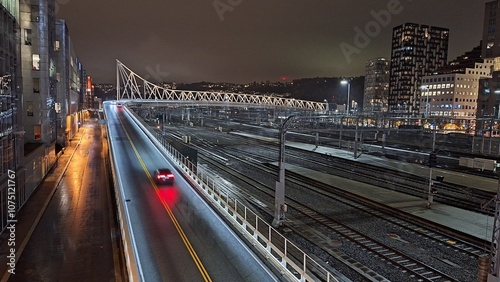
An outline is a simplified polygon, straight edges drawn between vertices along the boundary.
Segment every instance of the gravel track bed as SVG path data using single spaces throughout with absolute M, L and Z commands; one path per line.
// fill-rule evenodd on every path
M 443 272 L 454 277 L 459 281 L 477 281 L 477 259 L 463 254 L 447 245 L 429 239 L 424 236 L 400 227 L 381 219 L 375 218 L 371 215 L 330 199 L 287 181 L 287 196 L 297 200 L 322 212 L 327 214 L 386 245 L 396 248 L 413 257 L 418 257 L 420 261 L 433 266 Z M 366 251 L 348 241 L 334 234 L 326 228 L 318 226 L 307 219 L 306 226 L 315 228 L 333 241 L 340 244 L 338 249 L 375 271 L 379 273 L 392 281 L 407 281 L 408 277 L 400 271 L 388 266 L 386 261 L 374 259 L 372 255 L 367 255 Z M 259 154 L 272 159 L 277 159 L 277 151 L 260 144 L 256 149 L 257 142 L 242 138 L 240 144 L 246 145 L 235 145 L 234 135 L 232 141 L 228 142 L 227 136 L 214 137 L 214 132 L 196 131 L 197 136 L 222 148 L 226 147 L 254 153 L 259 149 Z M 355 282 L 365 280 L 354 271 L 339 262 L 307 240 L 296 234 L 291 234 L 290 239 L 305 250 L 327 262 Z M 258 179 L 271 189 L 275 186 L 276 177 L 250 167 L 231 158 L 228 166 L 254 179 Z M 272 197 L 230 176 L 219 171 L 221 177 L 229 180 L 252 194 L 257 198 L 269 202 L 275 201 Z M 292 163 L 314 170 L 325 171 L 325 166 L 306 162 L 294 163 L 294 157 L 287 157 L 287 162 Z M 262 211 L 262 216 L 270 221 L 273 217 Z M 396 234 L 402 240 L 406 242 L 391 238 L 388 234 Z M 325 162 L 329 159 L 314 155 L 314 158 Z M 290 209 L 289 216 L 298 216 L 294 210 Z M 452 262 L 458 266 L 453 266 L 443 261 L 443 259 Z M 331 168 L 327 173 L 335 174 L 335 170 Z M 350 177 L 347 173 L 339 176 Z M 304 157 L 309 156 L 305 152 Z M 225 154 L 217 152 L 221 155 Z

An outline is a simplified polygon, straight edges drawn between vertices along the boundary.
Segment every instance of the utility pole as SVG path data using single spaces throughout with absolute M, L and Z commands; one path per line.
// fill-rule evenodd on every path
M 499 243 L 500 245 L 500 180 L 499 178 L 497 193 L 494 199 L 495 203 L 495 213 L 492 238 L 491 250 L 490 257 L 491 261 L 489 274 L 488 281 L 500 281 L 500 248 Z M 493 277 L 493 279 L 489 279 Z
M 339 141 L 339 149 L 342 149 L 342 141 L 343 125 L 343 115 L 340 119 L 340 126 Z
M 354 159 L 357 159 L 358 155 L 358 132 L 359 126 L 358 128 L 359 121 L 359 117 L 356 117 L 355 135 L 354 146 Z
M 287 205 L 285 203 L 285 147 L 286 135 L 289 124 L 293 119 L 302 119 L 321 118 L 325 118 L 322 117 L 296 116 L 292 115 L 285 119 L 285 121 L 281 124 L 280 129 L 279 154 L 279 162 L 278 160 L 279 170 L 278 181 L 276 182 L 275 195 L 274 218 L 272 224 L 273 227 L 277 228 L 283 226 L 285 223 L 287 209 Z
M 285 220 L 285 216 L 287 209 L 285 202 L 285 137 L 288 125 L 288 124 L 295 116 L 291 115 L 282 124 L 280 128 L 280 137 L 279 160 L 279 175 L 277 183 L 276 181 L 275 198 L 275 213 L 272 225 L 276 228 L 283 226 Z
M 433 135 L 432 150 L 432 151 L 429 155 L 429 166 L 430 168 L 428 192 L 428 199 L 427 208 L 430 208 L 433 202 L 433 197 L 436 192 L 432 187 L 433 183 L 432 176 L 432 171 L 434 166 L 436 166 L 437 162 L 437 155 L 435 151 L 436 126 L 434 121 Z

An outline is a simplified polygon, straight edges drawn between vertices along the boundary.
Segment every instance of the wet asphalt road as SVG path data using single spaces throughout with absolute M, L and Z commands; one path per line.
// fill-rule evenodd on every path
M 101 127 L 94 122 L 84 126 L 84 132 L 81 140 L 62 180 L 34 231 L 16 265 L 16 275 L 10 275 L 9 281 L 120 281 L 120 270 L 115 270 L 114 256 L 118 267 L 119 261 L 117 254 L 113 254 L 113 246 L 110 223 L 113 219 L 110 211 L 109 184 L 105 170 L 105 161 L 103 157 L 107 154 L 107 145 L 102 143 Z
M 278 280 L 247 248 L 200 197 L 182 175 L 169 160 L 167 161 L 160 152 L 129 118 L 124 108 L 119 108 L 108 104 L 105 105 L 108 121 L 109 135 L 117 165 L 116 172 L 120 180 L 121 189 L 131 224 L 130 229 L 136 243 L 136 258 L 141 271 L 143 281 L 174 281 L 178 282 L 211 281 L 274 281 Z M 164 167 L 170 168 L 176 177 L 173 185 L 156 185 L 152 178 L 155 169 Z
M 159 167 L 171 166 L 153 145 L 137 129 L 125 115 L 115 108 L 108 111 L 111 116 L 108 120 L 109 135 L 121 167 L 118 172 L 122 188 L 121 192 L 128 208 L 132 232 L 136 243 L 136 255 L 144 281 L 279 281 L 277 277 L 246 247 L 197 194 L 175 169 L 176 181 L 174 185 L 156 187 L 151 177 L 154 170 Z M 30 198 L 19 214 L 19 222 L 16 234 L 16 247 L 17 253 L 15 274 L 9 276 L 6 272 L 8 231 L 0 235 L 0 271 L 3 275 L 3 281 L 125 281 L 123 265 L 113 213 L 108 179 L 106 175 L 105 157 L 108 149 L 100 126 L 95 121 L 84 126 L 77 135 L 81 142 L 74 140 L 61 157 L 59 164 Z M 66 163 L 74 150 L 74 155 L 65 171 Z

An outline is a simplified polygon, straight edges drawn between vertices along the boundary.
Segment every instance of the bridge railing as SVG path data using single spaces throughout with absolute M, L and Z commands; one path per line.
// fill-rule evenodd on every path
M 284 276 L 293 281 L 317 281 L 338 282 L 339 280 L 324 267 L 281 234 L 263 219 L 237 199 L 233 197 L 224 189 L 219 185 L 217 180 L 211 175 L 200 169 L 166 142 L 165 138 L 158 132 L 148 125 L 132 111 L 126 109 L 126 111 L 158 148 L 162 150 L 175 164 L 182 172 L 186 176 L 191 179 L 193 186 L 205 195 L 205 198 L 214 204 L 223 216 L 230 220 L 234 227 L 258 249 Z

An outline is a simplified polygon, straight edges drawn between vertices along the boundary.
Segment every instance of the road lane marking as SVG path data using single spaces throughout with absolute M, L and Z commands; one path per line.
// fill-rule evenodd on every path
M 123 129 L 141 165 L 143 169 L 154 188 L 156 193 L 160 199 L 161 202 L 168 214 L 177 231 L 185 245 L 192 258 L 199 270 L 205 282 L 212 281 L 212 280 L 204 266 L 183 230 L 172 211 L 166 202 L 161 195 L 159 190 L 147 168 L 142 159 L 134 143 L 131 139 L 120 118 L 119 119 Z

